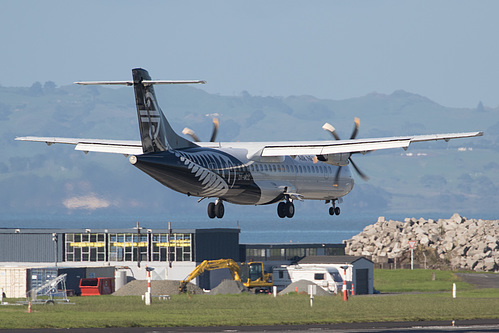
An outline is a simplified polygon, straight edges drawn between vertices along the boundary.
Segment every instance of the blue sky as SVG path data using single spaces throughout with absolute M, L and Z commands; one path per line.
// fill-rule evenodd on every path
M 155 79 L 203 79 L 209 82 L 201 89 L 224 95 L 238 95 L 244 90 L 254 95 L 286 96 L 307 94 L 322 98 L 341 99 L 361 96 L 373 92 L 389 94 L 399 89 L 423 95 L 445 106 L 474 107 L 481 101 L 488 106 L 499 107 L 499 45 L 497 41 L 499 5 L 498 1 L 275 1 L 239 1 L 235 0 L 207 1 L 129 1 L 125 0 L 95 1 L 33 1 L 2 1 L 0 13 L 0 84 L 4 86 L 30 86 L 36 81 L 53 81 L 58 85 L 66 85 L 78 80 L 117 80 L 130 79 L 133 66 L 147 68 Z

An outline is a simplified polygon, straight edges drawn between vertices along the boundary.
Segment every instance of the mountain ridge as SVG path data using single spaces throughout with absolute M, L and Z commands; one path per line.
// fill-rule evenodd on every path
M 349 138 L 355 115 L 361 118 L 360 137 L 370 137 L 486 130 L 484 138 L 415 144 L 406 152 L 399 150 L 374 152 L 364 157 L 356 156 L 356 163 L 372 177 L 368 184 L 358 179 L 352 193 L 345 197 L 344 214 L 360 209 L 384 214 L 405 209 L 409 212 L 461 211 L 463 203 L 469 203 L 471 211 L 497 212 L 499 177 L 490 165 L 498 160 L 498 131 L 486 131 L 499 126 L 499 109 L 485 107 L 473 109 L 444 107 L 423 96 L 400 90 L 387 95 L 374 93 L 344 100 L 319 99 L 308 95 L 283 97 L 253 96 L 244 91 L 240 96 L 222 96 L 208 93 L 199 88 L 174 86 L 156 89 L 159 103 L 173 127 L 179 133 L 186 126 L 195 130 L 199 137 L 206 140 L 211 135 L 211 116 L 217 114 L 220 119 L 219 141 L 330 140 L 331 136 L 320 128 L 326 122 L 333 123 L 342 138 Z M 162 214 L 166 212 L 182 214 L 181 209 L 204 215 L 205 207 L 157 183 L 131 166 L 120 156 L 97 154 L 84 155 L 68 146 L 54 146 L 14 141 L 15 136 L 51 136 L 138 140 L 139 136 L 133 90 L 127 87 L 122 88 L 65 86 L 57 87 L 48 83 L 20 88 L 0 87 L 0 140 L 4 157 L 0 162 L 0 210 L 11 213 L 43 213 L 72 214 L 76 212 L 113 214 L 119 212 Z M 317 212 L 318 203 L 305 203 L 301 209 L 309 213 Z M 445 180 L 440 187 L 428 187 L 438 176 Z M 246 212 L 250 207 L 230 206 L 231 210 Z M 476 184 L 489 184 L 485 192 Z

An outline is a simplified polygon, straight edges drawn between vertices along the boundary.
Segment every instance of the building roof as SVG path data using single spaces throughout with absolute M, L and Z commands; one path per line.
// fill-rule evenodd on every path
M 52 228 L 0 228 L 0 234 L 11 234 L 18 233 L 31 234 L 72 233 L 137 233 L 137 228 L 108 229 L 96 228 L 76 228 L 72 229 Z M 240 229 L 230 228 L 221 228 L 199 229 L 186 229 L 172 228 L 171 233 L 193 233 L 197 234 L 204 233 L 240 233 Z M 161 229 L 141 227 L 140 233 L 144 234 L 149 233 L 168 233 L 168 229 Z
M 368 260 L 366 261 L 373 262 L 365 257 L 359 256 L 307 256 L 302 259 L 297 263 L 302 264 L 352 264 L 357 261 L 363 259 Z

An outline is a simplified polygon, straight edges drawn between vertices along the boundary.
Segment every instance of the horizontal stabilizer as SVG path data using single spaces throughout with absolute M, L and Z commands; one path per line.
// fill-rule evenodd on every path
M 145 86 L 164 84 L 206 84 L 206 81 L 202 80 L 144 80 L 140 82 Z M 120 85 L 133 86 L 134 82 L 132 81 L 81 81 L 77 82 L 73 82 L 76 84 L 83 85 Z

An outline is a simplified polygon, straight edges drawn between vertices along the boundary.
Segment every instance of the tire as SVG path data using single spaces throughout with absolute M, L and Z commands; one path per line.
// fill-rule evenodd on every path
M 212 219 L 215 218 L 216 215 L 215 210 L 215 204 L 212 202 L 211 201 L 208 205 L 207 211 L 208 213 L 208 217 Z
M 340 215 L 341 212 L 340 207 L 336 207 L 334 210 L 334 212 L 336 215 Z
M 224 214 L 224 206 L 222 202 L 219 202 L 219 203 L 215 205 L 214 211 L 217 218 L 223 218 Z
M 277 207 L 277 212 L 279 217 L 281 218 L 285 218 L 286 216 L 286 203 L 284 202 L 280 202 Z
M 291 202 L 287 202 L 285 208 L 286 206 L 286 217 L 291 218 L 294 216 L 295 210 L 294 204 Z
M 335 209 L 332 207 L 330 207 L 329 210 L 329 215 L 333 216 L 334 214 L 335 216 Z

